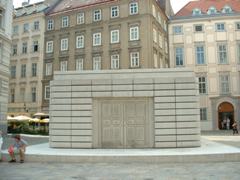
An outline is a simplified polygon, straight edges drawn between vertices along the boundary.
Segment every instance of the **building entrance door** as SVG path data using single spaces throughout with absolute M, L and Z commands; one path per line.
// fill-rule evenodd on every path
M 234 109 L 233 105 L 227 102 L 224 102 L 220 104 L 218 108 L 218 128 L 222 130 L 228 129 L 232 129 L 232 125 L 234 121 Z
M 101 117 L 100 138 L 102 148 L 140 148 L 149 147 L 151 143 L 150 142 L 150 123 L 152 123 L 151 118 L 149 118 L 149 105 L 148 100 L 143 98 L 143 100 L 137 99 L 122 100 L 120 99 L 116 100 L 114 99 L 101 101 L 99 108 L 100 108 Z

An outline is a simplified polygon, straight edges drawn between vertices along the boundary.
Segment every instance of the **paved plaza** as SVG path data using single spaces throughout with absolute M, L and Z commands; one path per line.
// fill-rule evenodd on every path
M 99 162 L 95 163 L 85 162 L 54 162 L 49 161 L 42 155 L 42 161 L 37 161 L 35 162 L 30 159 L 23 164 L 17 163 L 12 164 L 5 162 L 0 162 L 0 180 L 36 180 L 40 179 L 53 180 L 57 179 L 60 180 L 66 180 L 70 179 L 77 180 L 183 180 L 238 180 L 240 176 L 240 160 L 234 161 L 228 160 L 224 153 L 231 152 L 240 153 L 240 135 L 232 136 L 231 131 L 225 131 L 223 132 L 203 132 L 202 139 L 204 139 L 203 147 L 194 150 L 190 148 L 186 149 L 163 149 L 159 151 L 149 151 L 153 153 L 161 152 L 169 155 L 181 151 L 182 157 L 186 154 L 199 152 L 203 150 L 207 153 L 211 150 L 216 152 L 211 152 L 212 154 L 221 153 L 223 154 L 218 154 L 224 157 L 224 161 L 213 162 L 209 162 L 205 158 L 204 162 L 188 162 L 178 163 L 174 162 L 170 163 L 166 162 L 146 162 Z M 44 153 L 44 146 L 46 149 L 47 137 L 38 137 L 24 136 L 29 142 L 28 153 L 34 153 L 33 149 L 42 148 L 37 151 Z M 98 153 L 105 152 L 102 150 L 98 151 L 84 150 L 75 150 L 69 152 L 69 156 L 77 152 L 92 153 Z M 66 150 L 62 149 L 62 152 L 57 149 L 54 149 L 48 153 L 63 153 Z M 144 153 L 147 151 L 134 151 L 134 153 Z M 111 153 L 115 153 L 118 151 L 108 151 Z M 8 143 L 11 143 L 9 138 Z M 123 151 L 120 150 L 123 156 Z

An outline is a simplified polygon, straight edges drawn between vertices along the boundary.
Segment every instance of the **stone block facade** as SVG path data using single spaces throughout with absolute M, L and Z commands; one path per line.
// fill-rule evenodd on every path
M 195 76 L 193 72 L 187 69 L 164 69 L 162 70 L 151 69 L 147 70 L 121 70 L 113 71 L 109 70 L 96 72 L 90 71 L 78 72 L 74 71 L 66 72 L 56 72 L 51 83 L 50 116 L 50 146 L 61 148 L 144 148 L 195 147 L 200 146 L 200 122 L 198 89 Z

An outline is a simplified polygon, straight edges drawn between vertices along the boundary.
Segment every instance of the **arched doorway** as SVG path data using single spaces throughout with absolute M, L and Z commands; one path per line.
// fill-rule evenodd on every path
M 232 129 L 232 125 L 234 121 L 234 108 L 232 104 L 227 102 L 225 102 L 221 103 L 218 107 L 218 128 L 221 130 L 228 129 Z

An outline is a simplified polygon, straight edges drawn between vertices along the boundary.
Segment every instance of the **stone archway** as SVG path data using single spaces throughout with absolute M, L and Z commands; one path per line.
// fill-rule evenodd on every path
M 228 102 L 221 102 L 223 103 L 219 104 L 218 109 L 218 128 L 221 130 L 227 129 L 231 129 L 232 127 L 232 125 L 234 121 L 234 108 L 232 104 Z M 230 122 L 228 123 L 227 124 L 227 119 L 230 119 Z

